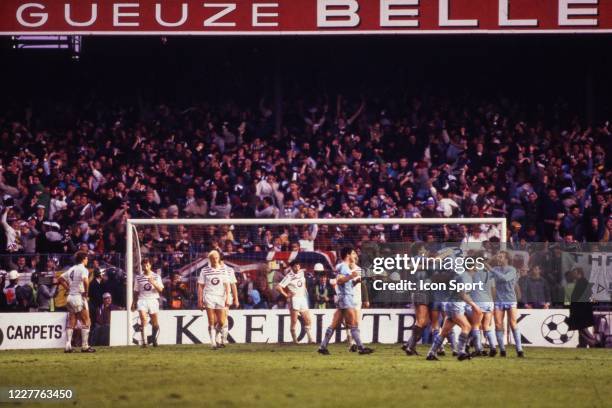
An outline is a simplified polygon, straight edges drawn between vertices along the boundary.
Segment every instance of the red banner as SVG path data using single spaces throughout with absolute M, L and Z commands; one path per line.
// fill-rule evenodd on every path
M 215 35 L 348 34 L 499 33 L 571 33 L 612 32 L 612 0 L 122 0 L 0 0 L 0 34 L 165 34 Z

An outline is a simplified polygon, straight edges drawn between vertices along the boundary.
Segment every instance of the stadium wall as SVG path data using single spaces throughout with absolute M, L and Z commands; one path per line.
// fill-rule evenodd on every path
M 25 349 L 62 348 L 65 343 L 64 337 L 68 313 L 60 312 L 53 313 L 8 313 L 0 314 L 0 350 Z M 291 341 L 288 310 L 233 310 L 229 312 L 230 320 L 230 338 L 233 343 L 275 343 Z M 578 343 L 578 334 L 567 330 L 567 326 L 564 321 L 569 311 L 565 309 L 519 309 L 519 324 L 523 337 L 523 344 L 527 346 L 550 347 L 576 347 Z M 368 309 L 363 311 L 361 326 L 362 337 L 365 342 L 376 342 L 390 344 L 399 342 L 403 335 L 406 339 L 414 322 L 414 313 L 412 309 Z M 206 318 L 202 312 L 195 310 L 160 311 L 159 319 L 161 328 L 159 344 L 205 344 L 209 343 Z M 110 337 L 111 346 L 124 346 L 126 342 L 127 315 L 125 311 L 114 311 L 112 315 L 112 320 Z M 333 314 L 333 308 L 324 310 L 313 310 L 313 331 L 319 341 Z M 139 338 L 137 318 L 135 314 L 131 326 L 131 339 Z M 345 331 L 339 331 L 333 341 L 345 341 Z M 306 342 L 303 331 L 300 335 L 301 341 Z M 150 325 L 146 330 L 150 335 Z M 609 319 L 609 314 L 602 317 Z
M 229 316 L 231 342 L 242 343 L 277 343 L 291 341 L 289 315 L 288 310 L 261 310 L 231 310 Z M 578 332 L 569 332 L 564 321 L 570 312 L 566 309 L 520 309 L 519 326 L 523 335 L 523 344 L 527 346 L 552 347 L 576 347 L 578 343 Z M 390 344 L 397 343 L 409 337 L 411 328 L 414 323 L 414 311 L 410 309 L 364 309 L 360 326 L 363 341 L 367 343 L 376 342 Z M 197 310 L 160 311 L 159 318 L 161 330 L 158 340 L 160 344 L 209 344 L 206 316 Z M 113 312 L 110 339 L 112 346 L 126 345 L 125 329 L 127 325 L 125 312 Z M 313 332 L 318 342 L 331 320 L 335 309 L 313 309 Z M 138 327 L 137 315 L 130 324 L 133 343 L 141 335 L 133 329 Z M 336 342 L 345 340 L 345 332 L 340 330 L 332 341 Z M 300 341 L 306 343 L 305 332 L 300 332 Z M 150 334 L 150 325 L 145 333 Z M 550 329 L 556 324 L 556 329 Z

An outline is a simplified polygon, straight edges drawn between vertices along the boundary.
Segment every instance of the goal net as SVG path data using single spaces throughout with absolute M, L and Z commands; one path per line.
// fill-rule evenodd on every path
M 165 288 L 161 301 L 161 309 L 195 309 L 197 305 L 196 287 L 198 273 L 208 262 L 207 253 L 215 248 L 223 254 L 224 262 L 236 271 L 241 304 L 248 307 L 267 308 L 284 307 L 273 286 L 285 272 L 290 261 L 298 261 L 313 283 L 320 274 L 331 274 L 339 260 L 339 249 L 348 246 L 354 247 L 366 265 L 368 254 L 383 247 L 401 251 L 409 251 L 410 247 L 419 243 L 441 245 L 445 243 L 460 245 L 485 242 L 504 242 L 506 235 L 506 220 L 502 218 L 431 219 L 413 218 L 391 219 L 329 219 L 128 219 L 127 238 L 127 305 L 131 304 L 133 279 L 136 274 L 141 273 L 141 261 L 146 256 L 152 263 L 153 269 L 162 276 Z M 372 274 L 370 268 L 364 267 L 363 276 Z M 251 297 L 255 288 L 259 296 Z

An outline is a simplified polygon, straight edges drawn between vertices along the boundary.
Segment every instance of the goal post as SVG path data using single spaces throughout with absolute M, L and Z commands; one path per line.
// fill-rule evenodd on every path
M 132 344 L 132 327 L 134 314 L 131 310 L 133 295 L 133 284 L 135 273 L 139 270 L 142 246 L 153 241 L 149 235 L 156 235 L 158 240 L 163 241 L 164 236 L 174 235 L 191 248 L 197 247 L 189 252 L 195 253 L 194 259 L 203 259 L 208 250 L 201 243 L 218 228 L 236 238 L 253 233 L 257 234 L 274 229 L 304 232 L 306 228 L 315 226 L 320 236 L 313 240 L 313 249 L 321 249 L 334 252 L 346 245 L 346 241 L 332 238 L 335 231 L 347 230 L 354 231 L 355 236 L 350 238 L 357 239 L 357 234 L 363 234 L 361 243 L 370 239 L 367 234 L 372 234 L 377 240 L 386 233 L 390 236 L 384 239 L 396 239 L 388 242 L 415 242 L 414 237 L 418 235 L 415 231 L 428 231 L 428 238 L 443 242 L 448 241 L 459 242 L 461 226 L 468 227 L 478 225 L 490 226 L 495 233 L 500 243 L 506 242 L 507 230 L 507 222 L 505 218 L 320 218 L 278 219 L 258 218 L 252 219 L 158 219 L 128 219 L 126 227 L 126 302 L 127 326 L 126 345 Z M 267 241 L 269 248 L 262 252 L 274 252 L 276 247 L 270 247 L 271 242 Z M 448 230 L 452 230 L 452 239 L 449 239 Z M 295 245 L 288 252 L 296 253 Z M 171 263 L 170 268 L 178 268 L 177 264 Z M 328 232 L 326 239 L 321 230 Z M 291 241 L 295 244 L 295 232 Z M 169 246 L 170 251 L 175 247 Z

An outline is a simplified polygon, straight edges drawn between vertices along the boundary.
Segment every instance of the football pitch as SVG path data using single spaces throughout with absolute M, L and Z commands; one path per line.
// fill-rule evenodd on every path
M 357 355 L 348 351 L 345 345 L 330 345 L 331 356 L 319 356 L 312 345 L 250 345 L 231 345 L 224 349 L 214 351 L 203 345 L 162 346 L 144 349 L 129 347 L 99 348 L 96 354 L 65 354 L 60 350 L 0 351 L 0 387 L 71 388 L 75 390 L 75 398 L 64 406 L 155 407 L 167 406 L 256 407 L 358 407 L 454 406 L 589 407 L 610 407 L 612 399 L 612 351 L 603 349 L 559 349 L 527 348 L 525 359 L 517 359 L 511 348 L 506 359 L 483 357 L 461 362 L 448 355 L 436 363 L 424 360 L 426 347 L 419 347 L 420 357 L 407 357 L 397 345 L 374 345 L 376 352 L 371 355 Z M 36 406 L 59 406 L 54 403 L 46 402 Z M 34 406 L 23 401 L 19 406 Z

